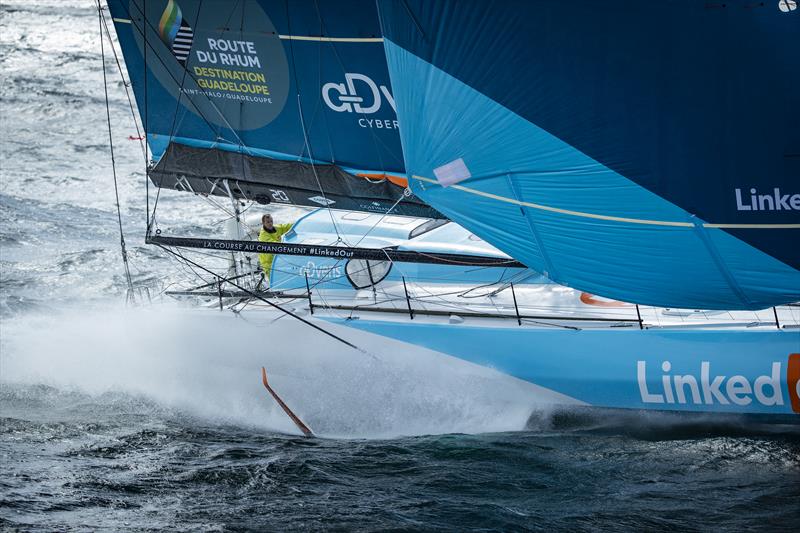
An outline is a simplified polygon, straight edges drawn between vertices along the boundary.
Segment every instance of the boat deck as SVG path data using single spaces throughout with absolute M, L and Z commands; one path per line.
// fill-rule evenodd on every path
M 770 328 L 787 329 L 800 328 L 800 305 L 790 305 L 756 311 L 740 311 L 673 309 L 642 306 L 608 300 L 553 284 L 532 284 L 480 287 L 452 284 L 383 283 L 374 289 L 348 290 L 317 290 L 312 287 L 310 297 L 308 292 L 264 293 L 280 305 L 308 313 L 311 306 L 316 314 L 348 318 L 364 318 L 399 321 L 412 318 L 436 322 L 461 323 L 469 318 L 472 324 L 497 324 L 498 320 L 514 325 L 537 327 L 606 328 L 630 327 L 639 328 Z M 243 292 L 238 300 L 246 299 L 248 307 L 269 306 Z

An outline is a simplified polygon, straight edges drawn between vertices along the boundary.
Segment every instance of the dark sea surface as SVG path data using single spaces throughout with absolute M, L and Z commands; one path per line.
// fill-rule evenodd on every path
M 672 529 L 797 531 L 800 523 L 800 427 L 759 424 L 747 419 L 592 411 L 559 413 L 538 410 L 535 401 L 486 375 L 473 375 L 442 363 L 389 357 L 400 347 L 386 345 L 385 361 L 368 361 L 349 354 L 317 353 L 313 342 L 298 343 L 295 325 L 271 331 L 268 359 L 284 394 L 324 438 L 305 439 L 290 435 L 292 428 L 262 391 L 254 374 L 237 366 L 252 350 L 227 346 L 226 328 L 199 330 L 195 320 L 166 303 L 126 309 L 107 135 L 97 13 L 90 0 L 0 0 L 0 453 L 0 530 L 40 531 L 219 530 L 663 530 Z M 122 213 L 135 283 L 156 288 L 189 276 L 166 256 L 143 245 L 145 210 L 143 161 L 124 91 L 112 59 L 107 64 Z M 218 230 L 219 213 L 211 206 L 166 193 L 158 210 L 161 227 L 200 234 Z

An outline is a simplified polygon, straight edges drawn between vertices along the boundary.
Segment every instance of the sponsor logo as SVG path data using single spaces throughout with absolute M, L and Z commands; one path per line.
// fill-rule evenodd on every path
M 700 362 L 700 376 L 671 374 L 671 362 L 663 361 L 661 365 L 661 385 L 650 389 L 647 380 L 647 365 L 645 361 L 637 361 L 637 379 L 642 403 L 661 404 L 730 405 L 747 406 L 754 402 L 767 406 L 777 406 L 784 405 L 781 377 L 782 362 L 773 362 L 769 374 L 758 376 L 752 381 L 742 375 L 712 375 L 711 362 L 705 361 Z M 794 354 L 790 357 L 787 374 L 787 381 L 797 396 L 797 382 L 800 377 L 800 354 L 795 361 Z M 792 371 L 794 371 L 794 384 L 792 384 Z M 800 404 L 796 410 L 792 405 L 795 411 L 800 413 Z
M 797 10 L 797 4 L 795 0 L 780 0 L 778 3 L 778 7 L 781 12 L 787 13 L 793 11 Z
M 793 353 L 795 354 L 790 354 L 787 369 L 787 381 L 789 392 L 790 401 L 792 409 L 795 413 L 800 413 L 800 353 Z
M 154 4 L 166 6 L 162 9 L 148 9 L 144 14 L 147 20 L 141 22 L 142 26 L 156 29 L 158 37 L 145 45 L 143 32 L 134 32 L 134 39 L 139 50 L 144 53 L 146 48 L 153 51 L 156 58 L 147 65 L 148 76 L 153 75 L 174 98 L 188 110 L 213 124 L 228 127 L 235 123 L 236 130 L 252 130 L 268 124 L 280 114 L 287 100 L 290 84 L 289 68 L 283 45 L 273 24 L 262 8 L 239 2 L 224 13 L 198 7 L 196 0 L 159 0 Z M 229 20 L 240 20 L 235 28 L 227 28 Z M 226 106 L 231 102 L 240 103 L 246 107 Z
M 354 252 L 346 249 L 333 249 L 336 247 L 324 247 L 306 246 L 289 243 L 285 244 L 267 241 L 263 242 L 259 241 L 247 242 L 219 240 L 207 240 L 203 242 L 202 247 L 206 249 L 260 253 L 270 253 L 301 256 L 316 256 L 349 259 L 353 257 Z
M 356 73 L 345 73 L 345 83 L 326 83 L 322 88 L 322 96 L 325 103 L 334 111 L 367 114 L 373 114 L 380 110 L 384 99 L 388 102 L 394 112 L 395 102 L 387 87 L 382 85 L 378 86 L 372 79 L 365 75 Z M 356 81 L 363 88 L 360 94 L 356 87 Z M 369 94 L 366 98 L 361 94 Z M 339 103 L 334 102 L 335 98 Z
M 170 0 L 165 8 L 159 21 L 159 36 L 178 61 L 185 67 L 192 47 L 194 35 L 193 30 L 184 16 L 178 3 L 174 0 Z
M 393 118 L 360 117 L 356 122 L 361 128 L 382 129 L 398 129 L 398 122 L 395 114 L 396 110 L 394 98 L 386 86 L 377 84 L 368 76 L 358 73 L 344 73 L 345 83 L 328 82 L 322 86 L 322 98 L 326 105 L 334 111 L 342 113 L 354 113 L 362 115 L 372 115 L 387 107 L 383 103 L 389 104 Z
M 283 190 L 269 189 L 271 193 L 271 197 L 274 201 L 282 203 L 290 203 L 290 199 L 286 193 Z
M 329 278 L 334 279 L 342 276 L 342 267 L 337 264 L 336 266 L 328 267 L 321 265 L 316 265 L 313 261 L 309 261 L 299 269 L 299 275 L 303 276 L 306 275 L 310 278 L 320 279 Z
M 309 197 L 308 199 L 321 205 L 325 206 L 329 206 L 335 204 L 335 201 L 326 198 L 322 196 L 316 196 L 312 197 Z
M 358 118 L 358 125 L 363 128 L 386 129 L 398 129 L 399 125 L 397 119 L 378 119 Z
M 800 210 L 800 193 L 796 194 L 783 194 L 779 187 L 775 187 L 772 192 L 765 194 L 759 194 L 756 188 L 749 188 L 749 195 L 743 194 L 741 189 L 735 188 L 735 194 L 737 211 L 763 211 Z
M 358 204 L 358 208 L 364 211 L 371 212 L 385 213 L 387 206 L 378 202 L 373 202 L 367 203 L 362 203 Z

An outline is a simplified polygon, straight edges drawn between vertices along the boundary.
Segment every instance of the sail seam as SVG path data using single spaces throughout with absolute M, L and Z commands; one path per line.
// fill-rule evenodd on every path
M 621 217 L 576 211 L 522 201 L 470 188 L 460 185 L 451 185 L 448 187 L 479 196 L 525 207 L 546 211 L 580 217 L 636 224 L 692 228 L 696 226 L 690 222 L 664 221 Z M 719 229 L 800 229 L 800 224 L 733 224 L 703 223 L 701 227 Z M 437 180 L 412 174 L 413 178 L 427 183 L 438 184 Z
M 723 278 L 730 288 L 743 304 L 749 307 L 753 302 L 748 298 L 736 279 L 726 265 L 707 232 L 705 231 L 706 227 L 695 218 L 697 221 L 694 225 L 697 234 Z
M 321 42 L 339 42 L 362 43 L 383 43 L 383 38 L 372 37 L 374 38 L 336 37 L 314 36 L 288 35 L 279 34 L 278 37 L 282 40 L 312 41 Z
M 543 259 L 547 270 L 544 274 L 552 280 L 558 279 L 558 273 L 547 252 L 540 234 L 534 224 L 524 206 L 520 204 L 520 209 L 539 250 L 539 252 Z M 507 173 L 506 176 L 510 187 L 516 198 L 516 200 L 522 202 L 520 193 L 516 185 L 512 179 L 510 173 Z

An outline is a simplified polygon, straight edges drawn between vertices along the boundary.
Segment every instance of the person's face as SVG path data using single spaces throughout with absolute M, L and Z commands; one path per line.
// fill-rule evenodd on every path
M 273 220 L 271 216 L 272 215 L 265 215 L 262 219 L 263 224 L 265 228 L 270 229 L 273 227 Z

